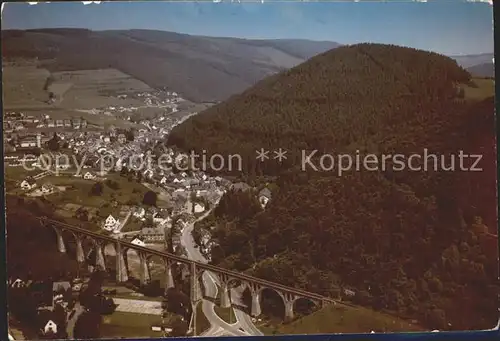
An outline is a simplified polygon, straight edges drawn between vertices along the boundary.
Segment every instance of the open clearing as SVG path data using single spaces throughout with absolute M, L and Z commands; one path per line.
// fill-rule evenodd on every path
M 475 87 L 469 86 L 464 86 L 465 96 L 466 99 L 475 100 L 482 100 L 491 97 L 495 95 L 495 81 L 491 79 L 483 78 L 473 78 L 472 81 L 476 86 Z
M 162 333 L 153 331 L 151 329 L 152 324 L 157 326 L 161 325 L 161 316 L 142 314 L 121 312 L 115 311 L 114 313 L 108 316 L 104 316 L 103 321 L 104 322 L 101 326 L 100 330 L 102 338 L 129 338 L 162 337 Z
M 23 65 L 3 64 L 3 80 L 4 110 L 13 109 L 17 107 L 40 107 L 47 108 L 50 106 L 46 102 L 48 99 L 48 92 L 44 88 L 47 80 L 50 75 L 49 70 L 37 68 L 36 64 L 32 63 Z
M 118 107 L 121 106 L 142 106 L 145 104 L 141 100 L 127 98 L 123 99 L 117 98 L 118 95 L 152 90 L 148 85 L 138 80 L 115 69 L 102 69 L 100 70 L 86 70 L 57 72 L 52 74 L 55 83 L 72 84 L 72 86 L 65 92 L 60 106 L 66 108 L 78 108 L 82 109 L 101 108 L 112 106 Z
M 423 331 L 419 326 L 411 324 L 407 321 L 379 312 L 375 312 L 366 308 L 329 305 L 309 315 L 303 317 L 287 324 L 275 321 L 267 322 L 257 326 L 265 335 L 284 334 L 312 334 L 351 333 L 355 331 L 359 333 L 370 333 L 371 331 L 382 332 L 410 332 Z
M 166 110 L 159 108 L 147 108 L 142 100 L 131 98 L 119 98 L 118 96 L 124 94 L 128 95 L 140 92 L 148 92 L 154 90 L 146 84 L 134 78 L 115 69 L 88 70 L 56 72 L 51 74 L 47 69 L 38 68 L 36 63 L 32 62 L 3 63 L 4 104 L 4 110 L 21 110 L 28 114 L 48 114 L 54 119 L 67 119 L 76 117 L 85 119 L 91 124 L 100 126 L 113 125 L 122 128 L 136 127 L 137 125 L 123 119 L 123 115 L 117 112 L 115 116 L 100 114 L 92 114 L 84 110 L 97 109 L 105 109 L 111 107 L 133 107 L 138 108 L 136 112 L 145 111 L 146 116 L 161 114 Z M 50 92 L 55 95 L 56 101 L 52 104 L 48 103 Z
M 60 197 L 53 196 L 55 201 L 61 203 L 71 203 L 86 206 L 101 208 L 108 206 L 114 199 L 119 204 L 123 205 L 128 204 L 139 204 L 142 200 L 144 195 L 148 189 L 139 183 L 132 181 L 128 181 L 128 179 L 115 174 L 110 174 L 106 179 L 117 182 L 117 188 L 113 189 L 106 185 L 106 181 L 103 182 L 103 193 L 100 195 L 90 195 L 90 190 L 97 181 L 91 180 L 86 180 L 78 177 L 66 176 L 51 176 L 43 179 L 55 185 L 61 185 L 72 186 L 73 189 L 68 188 Z

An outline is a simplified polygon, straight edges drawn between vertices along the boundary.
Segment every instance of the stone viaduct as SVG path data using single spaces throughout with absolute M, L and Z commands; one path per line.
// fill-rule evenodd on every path
M 261 313 L 260 300 L 263 289 L 272 289 L 282 298 L 285 308 L 285 319 L 289 320 L 294 318 L 294 303 L 299 299 L 308 299 L 319 307 L 329 304 L 341 303 L 336 300 L 317 294 L 290 287 L 219 267 L 195 261 L 169 253 L 159 251 L 139 246 L 119 239 L 89 231 L 80 227 L 45 218 L 40 218 L 41 225 L 54 229 L 57 237 L 58 250 L 62 253 L 66 252 L 65 240 L 62 234 L 68 234 L 73 237 L 76 245 L 76 260 L 81 263 L 85 263 L 85 255 L 83 243 L 86 239 L 90 241 L 96 257 L 96 269 L 106 271 L 104 248 L 110 244 L 114 245 L 116 256 L 116 282 L 121 283 L 128 281 L 129 271 L 127 257 L 127 250 L 134 249 L 140 259 L 140 281 L 142 285 L 147 284 L 150 279 L 150 259 L 154 256 L 161 258 L 165 269 L 165 291 L 175 286 L 172 270 L 172 264 L 183 264 L 189 267 L 191 293 L 189 294 L 194 305 L 202 299 L 202 294 L 200 284 L 203 273 L 207 271 L 217 276 L 220 289 L 220 306 L 226 308 L 231 307 L 230 288 L 236 283 L 245 286 L 250 290 L 252 298 L 251 315 L 257 318 Z

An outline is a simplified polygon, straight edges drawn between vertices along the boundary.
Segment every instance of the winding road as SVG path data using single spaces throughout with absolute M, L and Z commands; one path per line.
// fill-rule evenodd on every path
M 242 311 L 237 309 L 233 309 L 237 321 L 233 324 L 229 324 L 219 317 L 215 311 L 215 303 L 210 300 L 203 298 L 201 302 L 202 306 L 202 311 L 210 323 L 211 327 L 200 335 L 205 336 L 239 336 L 264 335 L 254 325 L 249 315 Z M 187 252 L 189 258 L 197 261 L 206 263 L 207 261 L 196 246 L 192 234 L 195 222 L 204 219 L 211 211 L 207 211 L 194 222 L 189 224 L 182 229 L 181 242 Z M 216 275 L 207 271 L 202 276 L 203 284 L 205 288 L 205 296 L 216 299 L 218 291 L 218 279 Z M 241 293 L 234 289 L 231 289 L 231 298 L 241 297 Z

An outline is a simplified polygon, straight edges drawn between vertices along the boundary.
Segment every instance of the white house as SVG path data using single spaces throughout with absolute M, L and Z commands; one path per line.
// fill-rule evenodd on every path
M 160 180 L 160 184 L 166 184 L 167 183 L 167 179 L 168 178 L 164 177 Z
M 200 197 L 205 195 L 209 193 L 208 192 L 207 190 L 197 190 L 196 193 L 196 197 Z
M 348 289 L 344 289 L 344 293 L 345 295 L 350 297 L 355 296 L 355 292 L 352 290 Z
M 153 331 L 157 331 L 159 332 L 164 331 L 168 333 L 172 332 L 173 329 L 171 328 L 169 328 L 161 326 L 151 326 L 151 330 Z
M 37 186 L 36 182 L 32 179 L 26 179 L 21 182 L 20 187 L 24 190 L 30 190 L 36 187 Z
M 116 219 L 110 214 L 106 219 L 105 223 L 104 228 L 109 231 L 114 229 L 115 225 L 117 225 L 118 221 L 117 219 Z
M 25 286 L 25 285 L 24 281 L 18 278 L 18 279 L 15 280 L 11 285 L 12 288 L 20 288 Z
M 70 168 L 70 165 L 68 164 L 59 164 L 55 167 L 58 169 L 65 170 Z
M 144 208 L 142 207 L 138 207 L 133 214 L 133 216 L 140 219 L 144 218 L 146 212 Z
M 173 159 L 171 155 L 169 154 L 163 154 L 162 157 L 167 164 L 171 164 L 173 161 Z
M 156 224 L 162 224 L 167 223 L 170 219 L 170 217 L 166 214 L 162 212 L 156 212 L 153 216 L 153 222 Z
M 52 333 L 57 334 L 57 324 L 53 321 L 52 320 L 48 320 L 43 329 L 44 334 L 47 334 Z
M 44 186 L 43 184 L 41 190 L 43 194 L 45 194 L 52 193 L 54 191 L 54 187 L 53 185 L 49 183 L 45 183 Z
M 268 188 L 264 188 L 259 192 L 258 199 L 262 207 L 265 208 L 268 203 L 271 199 L 271 193 L 269 189 Z
M 146 245 L 143 240 L 139 237 L 135 237 L 130 243 L 135 245 L 144 247 Z
M 95 178 L 95 174 L 94 176 L 91 172 L 86 172 L 83 176 L 83 178 L 87 180 L 91 180 Z
M 205 211 L 205 206 L 201 203 L 196 203 L 194 206 L 194 212 L 196 213 L 200 213 Z
M 147 178 L 151 178 L 154 174 L 152 170 L 150 169 L 148 169 L 143 172 L 143 176 Z

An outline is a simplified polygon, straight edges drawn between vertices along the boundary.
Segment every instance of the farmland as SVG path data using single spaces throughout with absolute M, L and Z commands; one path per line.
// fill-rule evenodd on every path
M 97 182 L 92 180 L 87 180 L 80 178 L 68 176 L 54 176 L 43 178 L 44 182 L 49 182 L 57 186 L 67 185 L 74 190 L 67 190 L 62 193 L 54 195 L 51 199 L 54 203 L 65 204 L 69 203 L 98 208 L 108 206 L 110 202 L 116 201 L 117 205 L 132 205 L 140 203 L 144 195 L 148 190 L 145 186 L 134 181 L 128 181 L 127 179 L 115 174 L 109 174 L 104 182 L 103 190 L 101 195 L 90 195 L 91 187 Z M 112 188 L 107 184 L 111 182 L 114 183 L 115 188 Z M 170 204 L 166 202 L 158 202 L 161 206 Z
M 56 72 L 52 74 L 54 81 L 51 87 L 57 87 L 62 90 L 67 90 L 62 95 L 62 100 L 60 106 L 64 108 L 78 108 L 83 109 L 100 108 L 112 106 L 133 106 L 138 107 L 144 105 L 142 101 L 128 98 L 122 99 L 117 97 L 117 95 L 152 90 L 148 85 L 129 76 L 115 69 L 105 69 L 101 70 L 88 70 L 74 71 Z M 68 83 L 70 86 L 66 89 Z
M 49 115 L 53 119 L 83 118 L 91 125 L 104 127 L 111 125 L 124 128 L 136 127 L 137 125 L 126 120 L 126 116 L 135 114 L 139 117 L 145 117 L 154 116 L 165 111 L 161 108 L 145 106 L 142 100 L 129 96 L 141 92 L 148 92 L 154 90 L 146 84 L 115 69 L 88 70 L 51 72 L 44 68 L 40 68 L 38 62 L 16 61 L 16 63 L 3 63 L 4 72 L 3 81 L 7 85 L 4 89 L 4 110 L 22 111 L 28 114 L 40 114 Z M 129 108 L 128 114 L 119 112 L 105 112 L 110 108 L 117 109 L 121 107 Z
M 4 109 L 8 110 L 19 107 L 28 108 L 48 108 L 49 106 L 46 102 L 48 99 L 48 92 L 44 90 L 45 84 L 50 74 L 49 70 L 37 68 L 36 64 L 30 63 L 26 63 L 22 65 L 13 65 L 11 64 L 3 65 L 3 82 L 6 86 L 3 87 L 4 105 Z
M 482 100 L 489 97 L 494 96 L 495 90 L 495 84 L 494 80 L 486 78 L 473 78 L 470 86 L 464 86 L 464 94 L 466 99 L 471 100 Z

